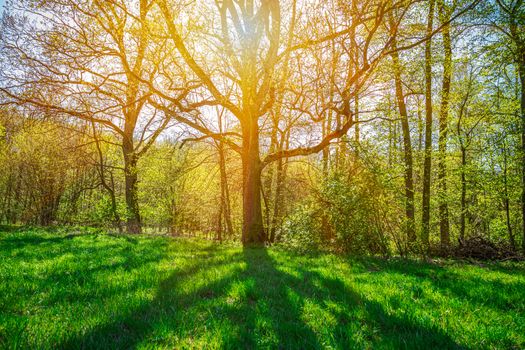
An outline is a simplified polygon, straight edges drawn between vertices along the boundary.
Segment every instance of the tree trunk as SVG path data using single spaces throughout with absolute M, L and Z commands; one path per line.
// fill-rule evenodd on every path
M 322 149 L 322 177 L 323 181 L 328 178 L 329 174 L 330 156 L 330 144 L 326 147 Z M 328 243 L 331 239 L 332 231 L 330 225 L 326 212 L 322 210 L 321 214 L 322 228 L 321 227 L 322 232 L 321 232 L 323 239 Z M 326 119 L 326 121 L 323 121 L 323 132 L 322 136 L 323 138 L 331 132 L 332 115 L 332 111 L 330 110 Z
M 123 141 L 124 166 L 125 184 L 125 194 L 127 209 L 127 217 L 126 228 L 128 233 L 133 234 L 138 234 L 142 232 L 141 225 L 141 220 L 138 203 L 138 194 L 137 157 L 134 151 L 133 144 L 130 137 L 125 137 Z
M 276 184 L 274 202 L 274 206 L 272 219 L 270 233 L 269 241 L 274 244 L 276 234 L 277 226 L 280 220 L 282 189 L 284 173 L 283 172 L 283 159 L 279 159 L 277 164 L 276 175 Z
M 107 183 L 106 179 L 105 172 L 104 158 L 102 150 L 100 146 L 100 141 L 98 137 L 95 123 L 92 121 L 91 123 L 93 131 L 93 136 L 97 150 L 99 160 L 99 164 L 98 171 L 102 186 L 106 189 L 111 201 L 111 210 L 113 218 L 114 224 L 118 229 L 119 233 L 122 232 L 121 219 L 118 213 L 116 197 L 114 188 L 114 182 L 113 175 L 110 171 L 110 181 L 111 185 Z
M 413 172 L 413 158 L 407 109 L 402 86 L 401 75 L 401 70 L 398 53 L 395 51 L 392 56 L 394 67 L 396 100 L 401 118 L 401 122 L 403 137 L 403 144 L 405 168 L 404 179 L 405 177 L 405 196 L 406 226 L 407 242 L 411 251 L 413 248 L 416 241 L 414 218 L 414 195 Z M 396 46 L 394 41 L 394 51 Z
M 222 228 L 223 224 L 222 225 L 222 220 L 224 209 L 224 207 L 222 199 L 222 193 L 221 196 L 221 202 L 219 206 L 219 212 L 217 218 L 217 237 L 216 237 L 219 242 L 222 242 L 223 236 L 222 232 Z
M 500 2 L 496 2 L 508 18 L 510 37 L 515 45 L 515 61 L 517 65 L 521 91 L 520 101 L 521 119 L 521 139 L 522 175 L 521 212 L 522 218 L 522 250 L 525 255 L 525 41 L 522 35 L 522 29 L 521 16 L 522 6 L 521 2 L 512 3 L 512 5 L 506 6 L 504 2 Z
M 120 216 L 118 212 L 117 202 L 115 192 L 115 187 L 113 174 L 114 173 L 110 172 L 110 182 L 112 184 L 108 186 L 107 189 L 110 196 L 111 202 L 111 208 L 114 219 L 115 225 L 116 225 L 119 232 L 120 233 L 122 233 L 122 229 L 121 220 Z
M 521 154 L 522 160 L 521 171 L 522 181 L 521 204 L 521 212 L 523 223 L 523 236 L 521 242 L 523 252 L 525 255 L 525 53 L 522 53 L 521 61 L 519 66 L 519 70 L 521 86 Z
M 219 162 L 221 182 L 221 202 L 222 210 L 221 210 L 224 220 L 226 228 L 226 233 L 230 238 L 233 234 L 233 227 L 231 217 L 231 208 L 230 204 L 228 183 L 227 178 L 226 167 L 226 163 L 224 151 L 224 145 L 220 140 L 218 145 L 219 151 Z
M 354 138 L 355 146 L 355 161 L 357 162 L 359 158 L 360 144 L 360 139 L 359 108 L 359 96 L 360 95 L 356 94 L 355 99 L 355 104 L 354 119 L 356 123 L 354 127 L 355 131 Z
M 247 125 L 243 126 L 243 153 L 242 157 L 243 169 L 243 222 L 242 239 L 243 245 L 262 244 L 266 241 L 266 237 L 263 225 L 261 198 L 261 163 L 259 149 L 259 132 L 256 118 L 250 118 Z
M 432 125 L 433 121 L 432 108 L 432 52 L 431 48 L 432 40 L 430 37 L 425 44 L 425 131 L 425 143 L 423 185 L 422 202 L 422 228 L 421 237 L 425 251 L 428 255 L 429 243 L 430 221 L 430 194 L 431 174 L 432 152 Z M 429 10 L 427 22 L 427 29 L 426 34 L 429 35 L 432 33 L 433 27 L 434 7 L 435 1 L 431 0 L 429 6 Z
M 443 67 L 444 73 L 442 87 L 442 96 L 439 126 L 439 168 L 438 175 L 440 191 L 440 198 L 439 210 L 440 218 L 440 237 L 442 250 L 447 251 L 450 245 L 450 231 L 449 216 L 447 199 L 447 183 L 446 178 L 447 174 L 446 163 L 447 139 L 448 135 L 448 120 L 449 104 L 452 70 L 452 53 L 450 29 L 450 25 L 448 22 L 450 18 L 449 9 L 445 7 L 444 1 L 441 1 L 439 8 L 441 23 L 447 23 L 443 27 L 443 36 L 444 60 Z
M 466 153 L 467 151 L 465 146 L 461 146 L 461 201 L 460 224 L 460 231 L 459 244 L 462 245 L 464 241 L 465 237 L 465 229 L 466 207 L 466 176 L 465 172 L 466 162 Z
M 509 237 L 509 242 L 513 250 L 516 250 L 516 245 L 511 223 L 510 214 L 510 202 L 508 188 L 508 176 L 507 153 L 507 148 L 505 147 L 503 148 L 504 164 L 503 170 L 504 190 L 504 204 L 506 217 L 506 221 L 507 229 Z

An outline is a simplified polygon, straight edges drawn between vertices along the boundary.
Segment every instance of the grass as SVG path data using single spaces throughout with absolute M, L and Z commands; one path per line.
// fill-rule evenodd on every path
M 0 348 L 56 349 L 129 348 L 149 349 L 158 348 L 237 348 L 433 349 L 525 349 L 525 265 L 493 264 L 482 267 L 450 262 L 442 266 L 408 261 L 367 258 L 353 259 L 326 254 L 298 255 L 276 249 L 245 249 L 233 246 L 223 246 L 203 241 L 162 237 L 113 236 L 100 233 L 45 232 L 38 229 L 0 233 Z

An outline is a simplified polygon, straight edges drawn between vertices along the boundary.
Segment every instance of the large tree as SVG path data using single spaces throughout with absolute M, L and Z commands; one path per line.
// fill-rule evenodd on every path
M 369 79 L 378 63 L 395 51 L 414 46 L 422 41 L 399 44 L 398 48 L 392 48 L 392 40 L 397 34 L 397 29 L 417 1 L 397 1 L 393 3 L 381 1 L 354 2 L 350 5 L 332 6 L 328 4 L 302 4 L 301 9 L 296 9 L 294 2 L 273 0 L 265 1 L 250 0 L 241 2 L 226 0 L 213 3 L 200 3 L 191 9 L 193 20 L 188 20 L 189 14 L 174 11 L 172 2 L 165 0 L 156 0 L 164 19 L 167 33 L 188 67 L 201 82 L 205 90 L 193 106 L 222 105 L 237 122 L 241 132 L 231 131 L 217 132 L 204 117 L 182 118 L 178 120 L 194 127 L 206 137 L 221 139 L 241 155 L 243 166 L 243 232 L 242 239 L 245 244 L 261 243 L 267 240 L 263 224 L 261 200 L 261 173 L 265 166 L 279 159 L 316 153 L 328 146 L 330 142 L 343 136 L 355 123 L 353 103 L 356 95 Z M 316 131 L 314 125 L 321 125 L 329 111 L 335 112 L 340 124 L 324 137 L 308 141 L 306 145 L 298 143 L 292 147 L 263 155 L 261 131 L 276 100 L 276 94 L 289 90 L 286 113 L 296 115 L 297 125 L 307 125 L 307 130 Z M 324 77 L 311 77 L 311 63 L 318 59 L 332 63 L 332 56 L 327 48 L 329 42 L 334 42 L 343 53 L 336 71 L 342 77 L 333 81 L 336 97 L 331 105 L 326 106 L 320 115 L 316 115 L 311 105 L 305 104 L 308 92 L 303 89 L 301 94 L 294 94 L 298 86 L 310 84 Z M 158 87 L 153 87 L 161 98 L 154 105 L 169 115 L 176 101 Z M 320 11 L 332 12 L 339 20 L 336 26 L 325 26 L 309 16 Z M 388 15 L 395 10 L 397 16 L 392 26 L 387 25 Z M 290 69 L 285 79 L 281 79 L 285 66 Z M 198 22 L 203 13 L 207 24 Z
M 52 113 L 57 117 L 68 119 L 72 123 L 83 123 L 113 134 L 123 154 L 127 216 L 127 231 L 131 233 L 141 233 L 141 220 L 137 196 L 137 164 L 139 159 L 155 141 L 161 132 L 170 125 L 172 115 L 159 113 L 147 103 L 151 93 L 146 82 L 154 80 L 167 83 L 180 102 L 189 91 L 188 85 L 173 63 L 175 59 L 166 44 L 167 39 L 153 37 L 155 18 L 152 1 L 144 0 L 89 1 L 57 0 L 38 2 L 20 0 L 13 2 L 2 23 L 2 35 L 3 65 L 0 88 L 8 98 L 9 102 Z M 171 68 L 168 81 L 165 70 L 167 65 Z M 97 142 L 105 140 L 96 136 Z

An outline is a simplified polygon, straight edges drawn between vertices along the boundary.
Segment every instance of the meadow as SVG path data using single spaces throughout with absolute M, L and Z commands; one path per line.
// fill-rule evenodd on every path
M 451 261 L 420 262 L 413 260 L 347 257 L 324 253 L 299 254 L 275 247 L 267 248 L 243 248 L 239 245 L 185 238 L 139 235 L 113 235 L 100 231 L 76 229 L 20 229 L 4 228 L 0 234 L 0 348 L 67 349 L 241 348 L 404 349 L 519 349 L 525 347 L 525 265 L 518 263 L 490 263 L 476 264 Z

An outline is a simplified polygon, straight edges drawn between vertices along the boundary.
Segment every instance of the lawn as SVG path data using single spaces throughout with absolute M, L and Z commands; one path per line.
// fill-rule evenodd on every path
M 411 261 L 343 257 L 330 254 L 300 255 L 274 248 L 256 248 L 250 249 L 198 240 L 166 237 L 122 236 L 59 230 L 55 232 L 34 229 L 0 233 L 0 348 L 58 349 L 127 348 L 151 349 L 156 348 L 239 348 L 432 349 L 525 349 L 525 266 L 510 263 L 475 265 L 452 262 L 428 264 Z

